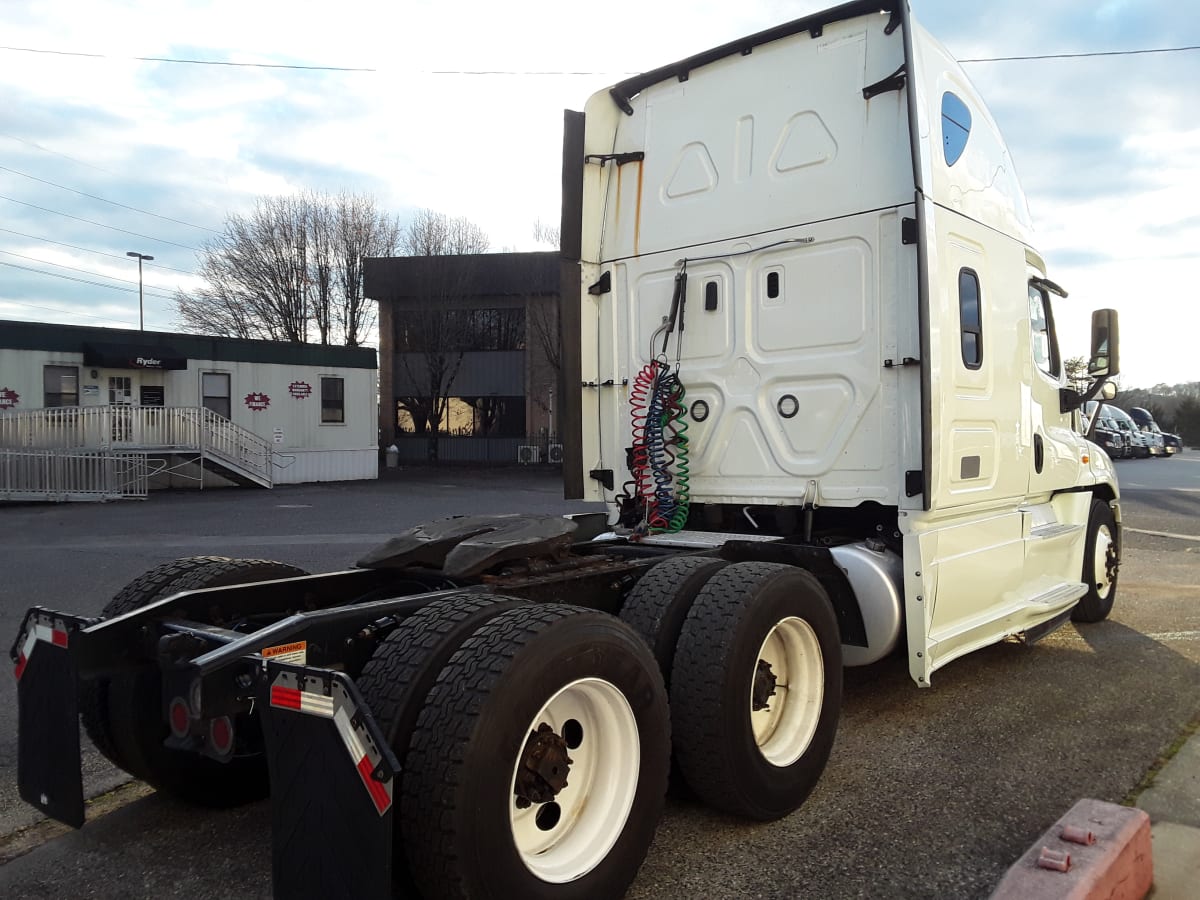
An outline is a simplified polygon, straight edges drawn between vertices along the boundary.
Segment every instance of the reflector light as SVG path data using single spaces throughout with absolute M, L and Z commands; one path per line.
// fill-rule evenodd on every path
M 373 777 L 373 768 L 368 757 L 364 755 L 358 762 L 356 767 L 379 813 L 382 814 L 391 805 L 391 799 L 384 785 Z
M 169 708 L 169 723 L 173 734 L 177 737 L 184 737 L 188 734 L 190 717 L 186 702 L 181 698 L 177 697 L 171 701 Z
M 60 648 L 68 648 L 68 633 L 65 629 L 55 628 L 47 624 L 49 618 L 39 615 L 32 618 L 24 634 L 24 641 L 18 653 L 18 659 L 14 671 L 14 675 L 17 680 L 21 678 L 34 649 L 39 641 L 44 641 Z
M 233 743 L 233 726 L 228 716 L 222 716 L 215 719 L 210 723 L 209 736 L 212 747 L 218 754 L 225 755 L 231 751 Z

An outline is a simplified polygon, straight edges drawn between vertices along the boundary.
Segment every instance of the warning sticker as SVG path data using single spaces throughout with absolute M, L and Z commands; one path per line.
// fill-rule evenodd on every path
M 263 659 L 271 659 L 280 662 L 302 665 L 306 664 L 306 655 L 307 641 L 300 641 L 266 648 L 261 651 Z

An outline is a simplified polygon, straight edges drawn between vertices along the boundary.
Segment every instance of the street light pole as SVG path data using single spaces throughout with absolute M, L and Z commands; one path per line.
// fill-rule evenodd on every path
M 143 281 L 142 270 L 143 261 L 149 261 L 155 258 L 151 255 L 147 255 L 133 251 L 128 251 L 126 256 L 138 259 L 139 278 L 139 330 L 144 331 Z

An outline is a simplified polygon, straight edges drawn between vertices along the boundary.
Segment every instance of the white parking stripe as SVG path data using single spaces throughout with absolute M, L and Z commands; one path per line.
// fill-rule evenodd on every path
M 1191 535 L 1141 529 L 1124 526 L 1123 531 L 1134 533 L 1189 541 L 1200 542 L 1200 535 Z

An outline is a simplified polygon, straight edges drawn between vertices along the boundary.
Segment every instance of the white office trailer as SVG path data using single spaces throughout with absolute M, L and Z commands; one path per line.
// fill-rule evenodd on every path
M 44 473 L 49 456 L 60 468 L 68 455 L 76 458 L 71 466 L 121 465 L 151 487 L 213 487 L 232 483 L 264 485 L 375 478 L 378 470 L 377 407 L 377 362 L 375 350 L 180 334 L 0 320 L 0 450 L 11 467 Z

